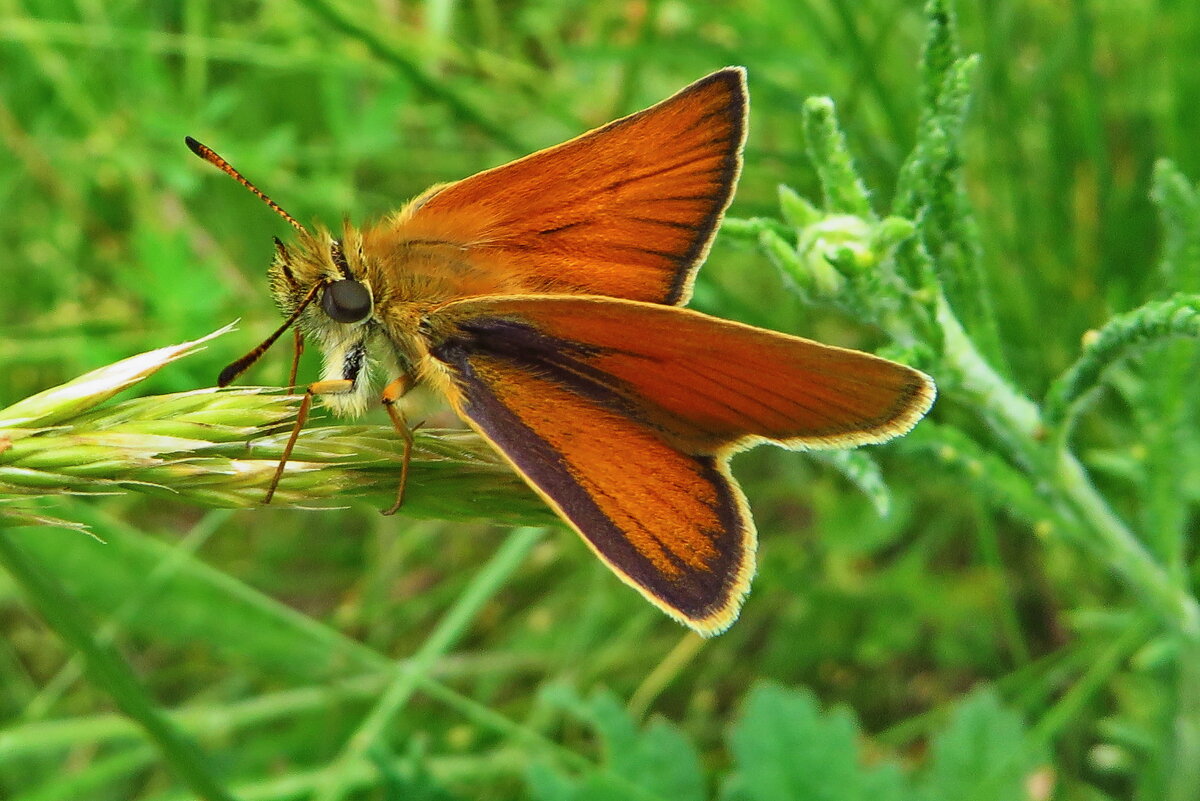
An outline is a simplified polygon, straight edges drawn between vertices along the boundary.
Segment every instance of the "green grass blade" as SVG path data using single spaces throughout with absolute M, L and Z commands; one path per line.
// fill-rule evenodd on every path
M 142 727 L 176 775 L 205 801 L 234 801 L 194 743 L 182 734 L 149 696 L 130 666 L 111 647 L 96 640 L 91 633 L 87 614 L 61 587 L 24 553 L 13 534 L 0 531 L 0 562 L 20 585 L 41 615 L 62 639 L 83 656 L 91 679 L 109 694 L 120 709 Z

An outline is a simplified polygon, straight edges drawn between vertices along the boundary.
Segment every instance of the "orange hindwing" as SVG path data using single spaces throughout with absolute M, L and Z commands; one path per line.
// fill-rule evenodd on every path
M 666 612 L 705 634 L 719 633 L 735 618 L 754 569 L 755 531 L 741 492 L 728 470 L 728 458 L 735 449 L 763 439 L 792 447 L 835 447 L 886 440 L 909 429 L 933 402 L 933 384 L 920 372 L 876 357 L 718 319 L 685 309 L 608 298 L 516 296 L 468 299 L 444 305 L 429 318 L 429 352 L 454 385 L 450 397 L 460 414 L 507 457 L 526 480 L 571 524 L 614 571 Z

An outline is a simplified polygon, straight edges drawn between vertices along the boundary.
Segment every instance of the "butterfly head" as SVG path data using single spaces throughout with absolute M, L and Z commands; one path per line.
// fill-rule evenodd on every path
M 297 325 L 302 333 L 317 343 L 324 357 L 323 381 L 350 381 L 349 390 L 324 396 L 324 402 L 340 414 L 354 415 L 362 412 L 370 398 L 368 355 L 389 350 L 377 347 L 381 332 L 379 316 L 380 308 L 363 252 L 361 235 L 347 223 L 340 238 L 321 228 L 314 233 L 301 232 L 296 242 L 289 246 L 275 239 L 275 256 L 269 269 L 272 293 L 285 318 Z
M 369 322 L 375 312 L 376 304 L 362 249 L 362 237 L 348 224 L 339 239 L 323 229 L 312 234 L 301 230 L 298 242 L 290 247 L 275 238 L 275 256 L 268 271 L 272 292 L 278 305 L 285 316 L 299 312 L 298 321 L 304 331 L 317 333 L 330 326 L 360 326 Z
M 375 317 L 378 305 L 368 276 L 362 236 L 347 223 L 340 238 L 321 228 L 312 233 L 216 153 L 189 136 L 184 141 L 195 154 L 229 175 L 262 200 L 296 230 L 299 239 L 291 248 L 275 238 L 275 256 L 269 269 L 272 293 L 286 320 L 276 331 L 253 350 L 224 369 L 217 380 L 220 386 L 228 385 L 258 360 L 273 343 L 292 325 L 319 342 L 325 357 L 324 380 L 350 381 L 350 390 L 335 397 L 335 411 L 353 413 L 364 407 L 369 382 L 365 380 L 368 344 L 377 328 Z

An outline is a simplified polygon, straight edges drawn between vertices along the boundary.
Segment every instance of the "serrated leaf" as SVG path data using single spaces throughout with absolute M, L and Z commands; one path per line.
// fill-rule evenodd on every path
M 639 797 L 671 801 L 700 801 L 706 797 L 703 775 L 698 753 L 676 726 L 658 719 L 641 731 L 615 697 L 609 692 L 598 692 L 583 701 L 573 691 L 559 687 L 552 694 L 544 694 L 542 698 L 561 707 L 593 728 L 599 737 L 604 758 L 604 770 L 573 777 L 542 764 L 532 766 L 526 777 L 535 798 L 545 801 L 627 801 L 635 789 Z
M 730 744 L 736 768 L 725 790 L 725 798 L 738 801 L 781 801 L 785 799 L 803 799 L 807 801 L 902 801 L 911 798 L 898 767 L 888 764 L 868 769 L 862 765 L 858 747 L 859 731 L 857 722 L 849 711 L 841 709 L 823 713 L 811 692 L 788 689 L 768 683 L 752 691 L 730 735 Z
M 990 689 L 971 694 L 958 705 L 947 728 L 933 737 L 930 759 L 919 783 L 922 798 L 932 801 L 951 799 L 958 801 L 1010 801 L 1027 797 L 1025 787 L 1029 778 L 1043 760 L 1041 748 L 1032 742 L 1020 717 L 1002 706 L 996 694 Z

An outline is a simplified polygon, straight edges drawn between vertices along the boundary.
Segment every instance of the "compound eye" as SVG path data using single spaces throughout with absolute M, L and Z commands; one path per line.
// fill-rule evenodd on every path
M 343 279 L 332 282 L 325 288 L 322 298 L 322 306 L 327 315 L 335 321 L 343 323 L 355 323 L 363 320 L 371 313 L 372 303 L 371 295 L 365 286 L 359 280 Z

